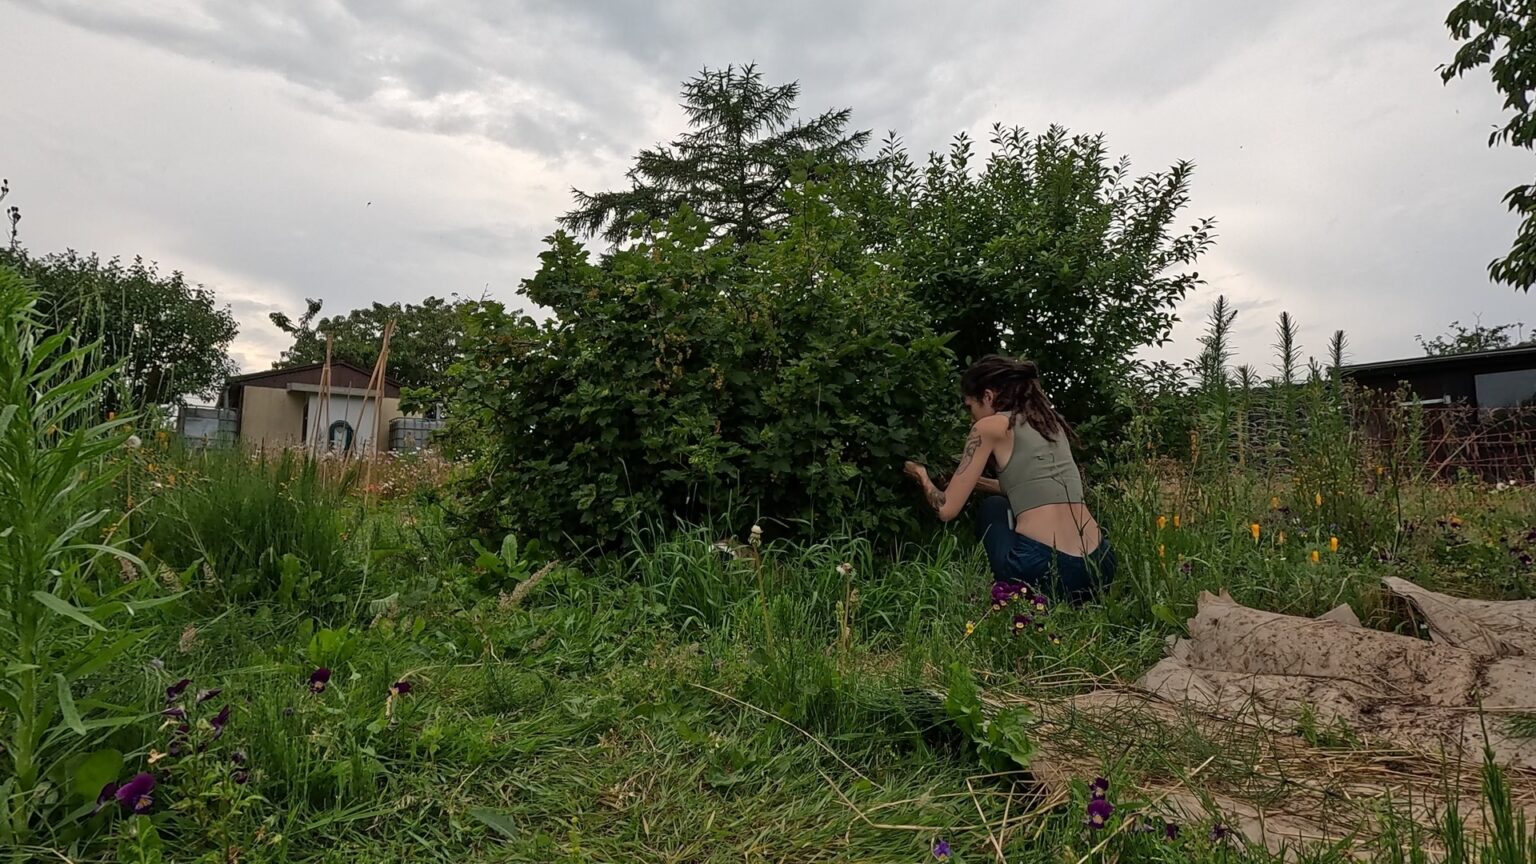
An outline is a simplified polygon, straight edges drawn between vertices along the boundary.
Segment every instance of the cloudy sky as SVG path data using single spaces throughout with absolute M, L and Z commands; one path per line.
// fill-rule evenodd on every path
M 244 369 L 264 368 L 285 344 L 265 314 L 301 310 L 304 296 L 324 298 L 327 314 L 370 303 L 456 293 L 512 300 L 573 188 L 618 186 L 631 154 L 682 129 L 677 85 L 702 67 L 756 61 L 769 81 L 799 80 L 805 112 L 849 105 L 857 128 L 898 132 L 916 152 L 941 147 L 960 130 L 984 140 L 992 122 L 1103 133 L 1134 170 L 1154 171 L 1184 157 L 1197 163 L 1189 218 L 1215 216 L 1220 239 L 1198 269 L 1209 283 L 1186 302 L 1168 359 L 1193 352 L 1208 303 L 1221 292 L 1238 304 L 1240 359 L 1268 366 L 1275 315 L 1288 309 L 1302 321 L 1305 348 L 1320 355 L 1331 330 L 1346 329 L 1355 362 L 1417 354 L 1413 335 L 1438 333 L 1451 320 L 1536 324 L 1533 299 L 1487 282 L 1485 264 L 1508 247 L 1514 226 L 1500 196 L 1531 173 L 1530 153 L 1485 147 L 1501 101 L 1483 74 L 1444 87 L 1435 71 L 1454 51 L 1443 24 L 1451 0 L 1255 3 L 1220 0 L 1113 0 L 1099 3 L 896 0 L 742 2 L 581 0 L 0 0 L 6 71 L 0 84 L 0 174 L 9 178 L 28 248 L 146 256 L 218 291 L 243 324 L 235 352 Z

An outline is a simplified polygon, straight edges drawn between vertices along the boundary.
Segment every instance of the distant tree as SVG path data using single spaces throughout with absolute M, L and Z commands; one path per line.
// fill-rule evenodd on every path
M 1166 171 L 1131 179 L 1127 160 L 1111 158 L 1102 135 L 1073 135 L 1056 125 L 1039 135 L 995 125 L 992 153 L 977 171 L 971 140 L 960 134 L 947 154 L 932 154 L 924 166 L 915 165 L 894 139 L 885 144 L 877 164 L 884 174 L 881 183 L 855 173 L 855 202 L 848 207 L 864 221 L 870 249 L 895 251 L 897 266 L 931 316 L 936 332 L 956 334 L 950 344 L 962 364 L 994 351 L 1039 361 L 1052 397 L 1073 422 L 1107 418 L 1115 408 L 1118 385 L 1132 370 L 1132 354 L 1142 346 L 1164 344 L 1174 321 L 1174 307 L 1200 279 L 1190 267 L 1212 242 L 1213 221 L 1204 218 L 1181 232 L 1173 224 L 1187 204 L 1192 164 L 1181 161 Z
M 691 129 L 670 144 L 640 151 L 627 175 L 631 188 L 590 194 L 573 189 L 577 206 L 559 220 L 565 228 L 583 236 L 599 235 L 616 244 L 629 236 L 635 219 L 643 226 L 674 214 L 687 204 L 717 236 L 731 235 L 738 243 L 747 244 L 785 219 L 783 192 L 797 166 L 845 162 L 856 158 L 868 140 L 868 132 L 845 133 L 851 110 L 829 110 L 807 121 L 793 120 L 798 83 L 764 86 L 760 72 L 751 64 L 712 71 L 707 69 L 683 85 L 683 106 Z
M 459 357 L 467 312 L 478 305 L 477 301 L 428 297 L 418 304 L 376 304 L 314 322 L 323 304 L 318 300 L 308 300 L 305 314 L 295 321 L 278 312 L 270 316 L 274 324 L 294 337 L 294 343 L 273 366 L 281 368 L 323 361 L 327 336 L 334 337 L 333 359 L 371 369 L 378 357 L 385 323 L 393 319 L 397 324 L 391 339 L 386 373 L 404 386 L 425 391 L 417 396 L 430 403 L 448 367 Z
M 1526 0 L 1462 0 L 1451 11 L 1446 22 L 1453 38 L 1462 42 L 1452 61 L 1441 68 L 1442 79 L 1446 82 L 1486 65 L 1496 88 L 1505 98 L 1504 106 L 1510 113 L 1508 120 L 1489 135 L 1489 147 L 1505 142 L 1531 150 L 1536 143 L 1536 114 L 1532 107 L 1532 94 L 1536 89 L 1536 6 Z M 1512 188 L 1503 198 L 1510 211 L 1519 214 L 1522 220 L 1510 253 L 1489 263 L 1490 278 L 1528 292 L 1536 280 L 1536 185 L 1524 184 Z
M 163 276 L 155 264 L 136 257 L 128 265 L 115 258 L 103 262 L 97 255 L 82 256 L 72 251 L 34 258 L 19 246 L 0 252 L 0 264 L 10 265 L 41 289 L 40 313 L 56 330 L 68 325 L 72 333 L 84 342 L 100 341 L 102 361 L 123 364 L 122 378 L 127 396 L 136 406 L 173 403 L 192 395 L 211 398 L 236 369 L 228 350 L 239 329 L 228 307 L 219 305 L 212 290 L 188 283 L 179 270 Z
M 1454 320 L 1450 325 L 1448 332 L 1427 340 L 1420 334 L 1415 337 L 1427 356 L 1463 354 L 1512 347 L 1522 344 L 1531 344 L 1527 341 L 1516 342 L 1508 331 L 1517 329 L 1517 324 L 1505 324 L 1494 327 L 1486 327 L 1477 322 L 1469 328 Z
M 269 319 L 276 327 L 294 338 L 297 344 L 312 336 L 313 322 L 323 307 L 323 300 L 312 298 L 306 298 L 306 309 L 297 320 L 292 319 L 285 313 L 280 311 L 269 313 Z M 283 357 L 286 358 L 288 352 L 283 352 Z

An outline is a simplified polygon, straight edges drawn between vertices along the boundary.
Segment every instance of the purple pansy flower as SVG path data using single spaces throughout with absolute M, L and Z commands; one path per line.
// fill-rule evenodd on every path
M 995 581 L 992 587 L 991 592 L 993 603 L 1000 606 L 1005 605 L 1016 596 L 1022 592 L 1023 586 L 1005 581 Z
M 1166 822 L 1164 825 L 1164 838 L 1171 841 L 1178 839 L 1180 832 L 1180 826 L 1172 822 Z
M 214 698 L 221 694 L 223 688 L 214 688 L 212 689 L 204 690 L 197 693 L 195 700 L 195 704 L 201 704 Z
M 156 784 L 155 776 L 148 773 L 140 773 L 115 790 L 115 798 L 123 806 L 136 814 L 146 813 L 153 805 L 153 798 L 152 793 Z
M 242 750 L 235 750 L 230 755 L 230 759 L 231 763 L 237 766 L 241 766 L 245 764 L 247 756 Z
M 245 785 L 248 781 L 249 777 L 248 772 L 242 770 L 238 770 L 232 774 L 233 781 L 238 785 Z
M 390 688 L 390 694 L 398 696 L 408 694 L 412 691 L 412 684 L 408 681 L 402 680 L 394 683 Z
M 225 726 L 229 720 L 230 712 L 229 705 L 224 705 L 220 711 L 210 722 L 213 732 L 212 740 L 217 740 L 223 734 Z
M 1100 799 L 1105 797 L 1110 787 L 1110 784 L 1107 778 L 1100 776 L 1094 779 L 1090 785 L 1091 798 Z
M 114 780 L 105 784 L 99 792 L 94 808 L 90 811 L 90 815 L 94 815 L 99 812 L 109 802 L 113 801 L 119 786 Z
M 292 706 L 288 706 L 283 709 L 282 713 L 284 717 L 290 717 L 295 714 L 295 710 Z
M 167 702 L 173 701 L 180 697 L 183 692 L 191 683 L 191 679 L 187 678 L 183 678 L 166 689 L 166 698 Z
M 168 718 L 179 720 L 185 720 L 187 713 L 183 707 L 179 706 L 171 706 L 162 711 L 162 715 Z
M 309 688 L 311 692 L 316 693 L 324 692 L 331 678 L 331 670 L 326 667 L 319 667 L 309 677 Z
M 1105 827 L 1114 810 L 1113 806 L 1105 798 L 1094 798 L 1088 803 L 1087 812 L 1088 819 L 1087 823 L 1089 827 L 1096 830 Z
M 932 848 L 932 854 L 934 858 L 940 861 L 947 861 L 952 856 L 950 844 L 942 838 L 935 841 Z
M 1037 593 L 1033 597 L 1031 602 L 1035 609 L 1042 612 L 1046 610 L 1048 603 L 1048 599 L 1042 594 Z
M 1221 841 L 1227 837 L 1229 830 L 1223 823 L 1215 823 L 1212 827 L 1209 833 L 1209 839 L 1213 842 Z
M 1013 632 L 1020 633 L 1026 630 L 1032 624 L 1032 618 L 1024 614 L 1017 614 L 1013 617 L 1012 626 Z
M 181 756 L 185 751 L 185 747 L 183 743 L 180 739 L 173 739 L 168 746 L 168 752 L 170 756 L 177 757 Z

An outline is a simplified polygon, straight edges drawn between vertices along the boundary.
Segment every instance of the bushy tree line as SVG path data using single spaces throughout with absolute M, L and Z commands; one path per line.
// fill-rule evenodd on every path
M 462 358 L 447 374 L 453 446 L 477 459 L 461 489 L 465 515 L 477 529 L 522 531 L 567 545 L 616 544 L 634 525 L 666 520 L 726 518 L 738 530 L 756 518 L 793 530 L 820 525 L 888 535 L 914 525 L 913 500 L 898 471 L 903 458 L 941 459 L 964 420 L 954 376 L 969 360 L 997 351 L 1036 358 L 1068 417 L 1093 429 L 1123 406 L 1135 348 L 1167 339 L 1175 304 L 1199 280 L 1191 266 L 1212 240 L 1210 220 L 1174 227 L 1187 203 L 1190 165 L 1133 179 L 1125 160 L 1111 157 L 1102 136 L 1075 136 L 1055 126 L 1038 135 L 999 126 L 983 161 L 966 138 L 920 166 L 893 140 L 871 157 L 854 149 L 864 134 L 846 132 L 847 111 L 824 112 L 806 123 L 793 120 L 794 86 L 765 87 L 755 68 L 705 73 L 683 89 L 692 129 L 672 145 L 641 152 L 622 193 L 580 193 L 565 226 L 611 242 L 594 250 L 564 231 L 553 234 L 523 295 L 552 316 L 540 324 L 491 304 L 473 314 Z

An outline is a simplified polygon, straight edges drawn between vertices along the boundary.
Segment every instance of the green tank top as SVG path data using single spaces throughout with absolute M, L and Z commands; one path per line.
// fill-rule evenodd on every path
M 1065 433 L 1058 433 L 1054 442 L 1047 439 L 1026 422 L 1013 424 L 1013 445 L 1011 457 L 998 476 L 999 485 L 1006 496 L 1015 515 L 1043 505 L 1061 503 L 1080 503 L 1084 500 L 1081 476 Z

